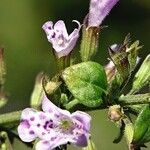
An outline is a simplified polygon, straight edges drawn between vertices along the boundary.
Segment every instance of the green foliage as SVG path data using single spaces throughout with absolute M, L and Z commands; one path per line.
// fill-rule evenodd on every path
M 128 59 L 130 66 L 130 71 L 133 71 L 136 66 L 137 62 L 137 60 L 139 49 L 143 48 L 141 47 L 143 46 L 139 46 L 139 41 L 138 40 L 136 41 L 129 47 L 128 47 L 126 51 L 128 52 Z
M 136 74 L 134 78 L 134 80 L 132 90 L 133 93 L 138 91 L 144 86 L 150 83 L 150 53 L 145 59 L 141 66 L 139 70 Z
M 79 103 L 83 104 L 86 106 L 91 107 L 95 107 L 100 106 L 104 104 L 103 98 L 102 98 L 104 93 L 107 91 L 107 81 L 105 72 L 102 66 L 99 64 L 95 62 L 84 62 L 70 67 L 64 70 L 64 71 L 62 74 L 63 79 L 68 87 L 68 88 L 75 98 L 76 99 L 80 102 Z
M 134 131 L 133 139 L 132 143 L 138 145 L 143 145 L 145 143 L 150 141 L 150 105 L 146 105 L 142 110 L 137 118 L 135 122 Z

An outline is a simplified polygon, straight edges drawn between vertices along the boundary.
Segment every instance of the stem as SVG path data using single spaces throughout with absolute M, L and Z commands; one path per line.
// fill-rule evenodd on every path
M 65 106 L 66 109 L 69 110 L 71 109 L 78 104 L 79 104 L 79 101 L 76 99 L 75 99 L 71 101 L 67 104 Z
M 129 149 L 130 150 L 135 150 L 130 148 L 132 147 L 130 145 L 132 141 L 133 137 L 133 125 L 131 121 L 127 118 L 126 118 L 124 119 L 123 120 L 123 121 L 125 125 L 124 136 L 125 134 L 126 139 Z
M 88 146 L 84 148 L 81 149 L 83 150 L 96 150 L 96 149 L 95 145 L 91 139 L 89 139 L 88 142 Z
M 10 141 L 8 136 L 7 133 L 8 132 L 3 131 L 1 132 L 0 133 L 0 138 L 1 138 L 3 142 L 2 141 L 0 148 L 1 146 L 1 150 L 13 150 L 13 148 Z
M 16 112 L 12 112 L 3 114 L 0 115 L 0 126 L 3 125 L 10 125 L 8 124 L 12 125 L 14 123 L 15 123 L 19 122 L 21 114 L 22 111 L 14 111 Z
M 128 94 L 128 95 L 132 95 L 136 93 L 136 90 L 131 90 Z
M 57 58 L 57 60 L 58 70 L 61 71 L 70 66 L 70 53 L 68 56 L 60 57 L 62 58 Z
M 147 94 L 141 94 L 131 95 L 121 96 L 119 99 L 119 103 L 124 106 L 127 105 L 135 105 L 142 104 L 146 104 L 150 103 L 150 93 L 145 93 Z

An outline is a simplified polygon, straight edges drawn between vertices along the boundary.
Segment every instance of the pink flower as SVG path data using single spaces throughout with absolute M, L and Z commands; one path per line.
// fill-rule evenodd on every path
M 87 114 L 83 112 L 79 111 L 77 111 L 71 114 L 69 111 L 60 109 L 47 99 L 46 95 L 43 99 L 42 106 L 43 111 L 37 111 L 31 108 L 27 108 L 22 111 L 21 120 L 20 124 L 18 127 L 18 134 L 22 141 L 26 142 L 30 142 L 38 138 L 41 140 L 36 144 L 36 150 L 51 150 L 61 145 L 67 144 L 69 142 L 81 147 L 83 147 L 87 146 L 87 140 L 89 139 L 90 133 L 89 135 L 91 117 Z
M 89 28 L 91 26 L 97 26 L 101 25 L 101 24 L 104 19 L 109 13 L 114 6 L 119 0 L 91 0 L 90 5 L 89 11 L 88 24 Z
M 71 52 L 75 45 L 79 36 L 79 32 L 81 27 L 79 22 L 74 20 L 73 22 L 76 22 L 78 24 L 78 28 L 75 28 L 73 32 L 69 35 L 68 35 L 65 24 L 64 25 L 64 21 L 60 20 L 56 22 L 54 26 L 52 21 L 50 21 L 46 22 L 42 27 L 46 33 L 47 34 L 47 38 L 50 43 L 52 43 L 52 45 L 55 51 L 57 56 L 58 56 L 58 58 L 65 56 L 66 56 Z

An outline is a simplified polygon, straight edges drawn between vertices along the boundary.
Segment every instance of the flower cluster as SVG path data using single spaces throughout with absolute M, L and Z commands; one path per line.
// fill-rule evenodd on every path
M 54 48 L 56 56 L 59 58 L 66 56 L 72 51 L 75 46 L 77 41 L 79 37 L 79 32 L 81 28 L 81 26 L 79 22 L 75 20 L 72 21 L 75 22 L 78 24 L 78 28 L 75 28 L 73 32 L 69 35 L 68 35 L 64 21 L 60 20 L 53 25 L 53 22 L 51 21 L 46 22 L 42 27 L 45 32 L 46 32 L 48 41 L 51 43 L 53 48 Z M 89 13 L 88 18 L 88 27 L 97 27 L 101 24 L 104 19 L 119 0 L 91 0 L 90 3 Z
M 18 127 L 18 134 L 22 141 L 26 142 L 30 142 L 38 138 L 39 140 L 36 145 L 36 150 L 51 150 L 61 145 L 67 144 L 69 142 L 81 147 L 83 147 L 87 146 L 87 140 L 89 139 L 90 133 L 89 135 L 91 117 L 87 114 L 83 112 L 79 111 L 77 111 L 71 114 L 69 111 L 60 109 L 51 102 L 47 98 L 45 95 L 42 102 L 42 107 L 43 111 L 38 111 L 34 109 L 30 108 L 27 108 L 22 111 L 21 120 L 20 124 Z
M 76 145 L 76 146 L 85 147 L 87 146 L 87 143 L 90 136 L 90 125 L 91 117 L 87 114 L 81 111 L 77 111 L 71 114 L 69 111 L 60 109 L 51 102 L 49 100 L 45 95 L 42 101 L 42 111 L 38 111 L 32 108 L 27 108 L 22 111 L 21 120 L 20 124 L 18 127 L 18 133 L 21 140 L 25 142 L 29 142 L 33 141 L 37 139 L 36 150 L 51 150 L 59 146 L 64 145 L 68 143 L 72 143 Z M 67 32 L 66 27 L 64 21 L 60 20 L 55 23 L 54 25 L 52 21 L 46 22 L 42 27 L 46 34 L 48 40 L 52 45 L 55 51 L 56 56 L 59 58 L 69 55 L 75 46 L 78 39 L 81 26 L 79 22 L 74 20 L 78 25 L 78 29 L 76 27 L 70 35 Z M 91 0 L 88 18 L 88 27 L 98 27 L 106 16 L 110 12 L 113 7 L 119 0 Z M 88 45 L 92 45 L 90 43 L 94 41 L 89 41 Z M 97 33 L 93 35 L 97 37 Z M 87 51 L 87 49 L 84 50 Z

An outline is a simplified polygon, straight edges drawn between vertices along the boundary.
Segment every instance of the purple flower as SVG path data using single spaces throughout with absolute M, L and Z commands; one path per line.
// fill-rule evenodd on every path
M 89 13 L 88 24 L 89 28 L 91 26 L 99 26 L 101 24 L 104 19 L 109 13 L 114 6 L 119 0 L 91 0 L 90 4 Z
M 87 146 L 87 140 L 89 139 L 90 133 L 89 135 L 91 117 L 87 114 L 83 112 L 79 111 L 77 111 L 71 114 L 69 111 L 60 109 L 51 102 L 48 100 L 46 96 L 44 96 L 42 104 L 42 107 L 43 111 L 37 111 L 31 108 L 27 108 L 22 111 L 21 120 L 20 124 L 18 127 L 18 134 L 22 141 L 26 142 L 30 142 L 36 139 L 37 138 L 39 138 L 39 142 L 36 145 L 36 150 L 51 150 L 61 145 L 66 144 L 69 142 L 81 147 L 83 147 Z
M 73 32 L 69 35 L 68 35 L 65 24 L 64 25 L 64 21 L 60 20 L 56 22 L 54 26 L 52 21 L 50 21 L 46 22 L 42 27 L 46 33 L 47 34 L 47 38 L 50 43 L 52 43 L 52 45 L 55 50 L 56 54 L 58 57 L 59 58 L 65 56 L 66 56 L 71 52 L 75 45 L 79 36 L 79 33 L 81 26 L 79 22 L 75 20 L 72 21 L 75 22 L 78 24 L 78 28 L 75 28 Z

